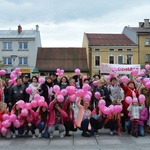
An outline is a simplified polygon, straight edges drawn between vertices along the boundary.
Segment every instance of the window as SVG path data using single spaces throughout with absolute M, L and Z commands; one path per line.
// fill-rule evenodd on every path
M 132 55 L 127 55 L 127 64 L 132 64 Z
M 10 57 L 3 57 L 3 64 L 6 65 L 12 65 L 12 58 Z
M 3 50 L 12 50 L 12 42 L 3 42 Z
M 145 39 L 145 45 L 150 45 L 150 39 Z
M 109 49 L 109 51 L 114 51 L 114 49 Z
M 131 51 L 131 49 L 127 49 L 127 51 Z
M 110 64 L 114 64 L 114 56 L 109 56 L 109 62 Z
M 100 56 L 95 56 L 95 61 L 94 65 L 96 66 L 100 66 Z
M 19 42 L 19 50 L 27 50 L 28 48 L 28 42 Z
M 19 65 L 28 65 L 28 58 L 26 57 L 19 57 Z
M 95 49 L 95 51 L 100 51 L 100 49 Z
M 118 56 L 118 64 L 123 64 L 123 56 Z
M 150 54 L 146 54 L 146 62 L 150 62 Z
M 118 49 L 118 51 L 124 51 L 122 49 Z

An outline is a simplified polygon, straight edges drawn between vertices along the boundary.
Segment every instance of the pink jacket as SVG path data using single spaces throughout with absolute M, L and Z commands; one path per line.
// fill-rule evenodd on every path
M 76 103 L 76 104 L 78 108 L 78 114 L 76 119 L 76 123 L 77 127 L 81 127 L 81 124 L 85 111 L 84 105 L 83 107 L 81 104 L 80 105 L 81 99 L 82 98 L 78 97 Z M 91 130 L 91 125 L 89 122 L 88 130 Z M 91 116 L 91 112 L 89 109 L 88 112 L 89 116 Z
M 30 112 L 28 113 L 30 113 L 26 118 L 26 119 L 28 123 L 32 123 L 35 124 L 35 113 L 32 109 L 28 111 Z
M 52 124 L 55 124 L 55 115 L 54 104 L 54 100 L 50 102 L 49 109 L 49 113 L 48 124 L 47 122 L 48 126 L 54 125 Z M 60 112 L 62 116 L 61 120 L 62 118 L 62 125 L 63 123 L 63 118 L 69 117 L 68 116 L 67 114 L 64 110 L 60 109 L 59 112 Z
M 144 126 L 144 122 L 148 119 L 148 111 L 146 107 L 145 107 L 140 111 L 140 115 L 139 124 Z

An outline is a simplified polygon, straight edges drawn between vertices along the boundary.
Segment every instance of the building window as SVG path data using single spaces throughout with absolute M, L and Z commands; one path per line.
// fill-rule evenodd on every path
M 146 62 L 150 62 L 150 54 L 146 54 Z
M 100 51 L 100 49 L 95 49 L 95 51 Z
M 131 49 L 127 49 L 127 51 L 131 51 Z
M 3 42 L 3 50 L 12 50 L 12 42 Z
M 145 39 L 145 45 L 150 45 L 150 39 Z
M 95 56 L 95 61 L 94 66 L 100 66 L 100 56 Z
M 28 42 L 19 42 L 19 50 L 27 50 L 28 48 Z
M 118 64 L 123 64 L 123 56 L 118 56 Z
M 6 65 L 12 65 L 12 58 L 10 57 L 3 57 L 3 64 Z
M 26 57 L 19 57 L 19 65 L 28 65 L 28 58 Z
M 114 49 L 109 49 L 109 51 L 114 51 Z
M 114 64 L 114 56 L 109 56 L 109 62 L 110 64 Z
M 127 55 L 127 64 L 132 64 L 132 55 Z
M 118 51 L 124 51 L 122 49 L 118 49 Z

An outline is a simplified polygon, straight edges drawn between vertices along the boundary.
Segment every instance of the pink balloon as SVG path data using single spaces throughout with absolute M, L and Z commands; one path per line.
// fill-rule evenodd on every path
M 40 99 L 38 102 L 39 107 L 40 106 L 43 106 L 45 102 L 45 100 L 44 99 Z
M 66 89 L 69 95 L 70 94 L 74 94 L 76 90 L 77 89 L 73 86 L 67 86 Z
M 16 118 L 15 122 L 13 122 L 14 127 L 19 128 L 21 125 L 20 121 L 17 119 Z
M 3 118 L 4 121 L 9 119 L 9 115 L 7 114 L 3 114 L 2 118 Z
M 16 74 L 18 73 L 14 70 L 10 73 L 12 74 Z
M 11 79 L 9 79 L 8 83 L 9 81 L 9 85 L 10 83 L 11 85 L 15 82 Z
M 15 74 L 11 73 L 10 76 L 11 79 L 13 79 L 17 76 Z
M 22 70 L 19 68 L 17 68 L 15 69 L 16 73 L 20 72 Z
M 87 76 L 84 76 L 82 77 L 82 81 L 83 83 L 86 78 L 87 80 Z
M 122 76 L 120 79 L 120 81 L 124 83 L 128 83 L 129 82 L 129 78 L 126 76 Z
M 4 127 L 1 128 L 1 133 L 4 135 L 6 135 L 8 131 L 8 129 Z
M 60 92 L 60 94 L 63 94 L 61 95 L 66 96 L 68 92 L 67 91 L 66 89 L 62 89 Z
M 0 131 L 2 127 L 2 123 L 0 121 Z
M 125 99 L 126 103 L 128 104 L 132 104 L 133 99 L 129 96 L 128 95 Z
M 140 77 L 136 78 L 137 83 L 138 82 L 141 82 L 141 78 L 143 77 Z
M 94 81 L 93 84 L 94 86 L 98 86 L 98 81 Z
M 146 83 L 146 82 L 150 81 L 149 78 L 144 78 L 143 81 L 145 85 Z
M 31 103 L 26 103 L 25 106 L 26 109 L 30 110 L 32 108 Z
M 21 111 L 21 115 L 25 117 L 28 116 L 28 110 L 25 108 L 24 107 Z
M 122 105 L 115 105 L 114 108 L 114 113 L 120 113 L 122 110 Z
M 80 90 L 76 91 L 76 93 L 75 93 L 77 97 L 82 97 L 86 94 L 85 93 L 83 89 L 78 89 Z
M 34 96 L 34 100 L 38 101 L 40 99 L 40 95 L 39 94 L 35 94 Z
M 150 65 L 148 64 L 145 65 L 146 70 L 149 70 L 150 69 Z
M 2 126 L 6 128 L 9 128 L 11 126 L 11 122 L 8 120 L 6 120 L 2 122 Z
M 92 96 L 92 92 L 91 91 L 87 91 L 86 94 L 90 95 L 91 98 Z
M 83 98 L 84 102 L 90 102 L 91 100 L 91 99 L 90 95 L 86 94 L 86 96 L 85 94 Z
M 58 74 L 62 72 L 61 71 L 59 68 L 56 70 Z
M 61 73 L 64 74 L 64 70 L 61 70 Z
M 146 99 L 144 95 L 142 94 L 140 94 L 138 98 L 140 103 L 143 104 L 144 104 L 144 103 Z
M 137 76 L 138 74 L 138 69 L 133 69 L 131 72 L 133 76 Z
M 118 68 L 114 67 L 112 68 L 112 72 L 116 72 Z
M 25 105 L 25 102 L 23 100 L 19 100 L 16 104 L 18 105 L 18 107 L 23 109 Z
M 113 72 L 111 73 L 110 73 L 109 77 L 110 75 L 110 79 L 111 78 L 115 76 L 115 73 Z
M 78 75 L 80 74 L 80 69 L 75 69 L 75 74 Z
M 53 87 L 53 91 L 56 93 L 59 93 L 60 91 L 60 87 L 58 85 L 54 85 Z
M 145 74 L 145 72 L 141 71 L 140 72 L 140 76 L 144 76 Z
M 109 105 L 110 111 L 112 113 L 114 113 L 114 108 L 115 110 L 114 105 Z
M 28 87 L 26 89 L 26 93 L 29 94 L 33 93 L 32 92 L 32 88 Z
M 146 88 L 150 89 L 150 81 L 149 81 L 148 82 L 147 81 L 145 85 L 146 87 Z
M 105 106 L 106 104 L 105 100 L 101 99 L 98 103 L 99 108 L 101 106 Z
M 75 102 L 76 100 L 76 95 L 74 94 L 70 95 L 69 98 L 70 102 Z
M 22 74 L 22 72 L 18 72 L 18 76 L 21 76 Z
M 15 122 L 16 118 L 17 118 L 15 114 L 11 114 L 9 118 L 10 123 L 11 122 Z
M 38 104 L 36 100 L 32 100 L 31 102 L 31 106 L 34 108 L 35 108 L 39 105 Z
M 82 88 L 84 91 L 88 91 L 90 89 L 90 85 L 88 84 L 84 84 L 82 87 Z
M 6 73 L 6 71 L 2 69 L 1 71 L 0 69 L 0 75 L 5 75 Z
M 64 100 L 64 96 L 60 94 L 58 95 L 57 96 L 57 101 L 59 102 L 63 102 Z
M 105 107 L 102 112 L 106 115 L 108 115 L 112 112 L 111 111 L 109 107 Z
M 94 95 L 96 99 L 100 99 L 101 95 L 99 92 L 95 92 L 95 94 Z
M 45 80 L 43 77 L 40 77 L 38 80 L 39 83 L 42 84 L 46 81 Z

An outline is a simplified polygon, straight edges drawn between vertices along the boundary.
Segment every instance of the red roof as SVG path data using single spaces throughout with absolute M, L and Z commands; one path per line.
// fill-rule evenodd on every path
M 124 34 L 100 34 L 90 33 L 86 33 L 87 38 L 89 42 L 89 45 L 94 46 L 135 46 L 137 45 Z
M 64 71 L 68 71 L 72 72 L 77 68 L 78 68 L 82 71 L 86 72 L 90 71 L 88 69 L 87 60 L 86 49 L 84 48 L 38 48 L 38 52 L 37 56 L 36 67 L 37 69 L 38 67 L 39 71 L 56 71 L 57 68 L 63 69 Z

